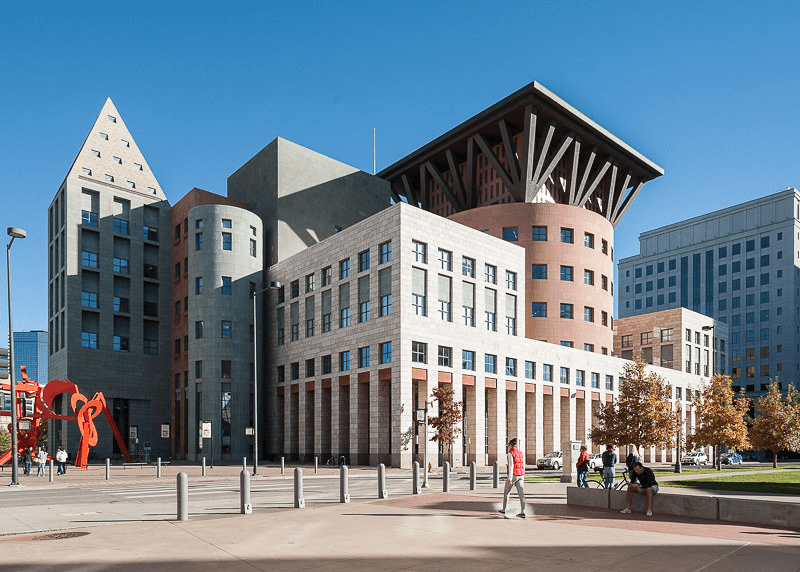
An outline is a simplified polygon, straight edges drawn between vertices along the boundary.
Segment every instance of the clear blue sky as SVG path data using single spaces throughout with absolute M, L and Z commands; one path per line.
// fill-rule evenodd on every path
M 26 228 L 29 238 L 15 242 L 12 251 L 15 330 L 47 328 L 45 212 L 107 97 L 111 97 L 172 204 L 194 186 L 225 195 L 227 176 L 278 135 L 366 171 L 372 170 L 372 129 L 377 128 L 377 166 L 379 170 L 535 79 L 663 167 L 667 174 L 646 186 L 616 231 L 616 259 L 636 254 L 640 232 L 800 184 L 797 137 L 800 132 L 800 79 L 797 35 L 800 7 L 796 2 L 672 2 L 653 7 L 650 2 L 565 2 L 530 0 L 522 2 L 190 2 L 7 3 L 0 22 L 0 225 Z M 5 273 L 1 272 L 0 331 L 7 331 Z

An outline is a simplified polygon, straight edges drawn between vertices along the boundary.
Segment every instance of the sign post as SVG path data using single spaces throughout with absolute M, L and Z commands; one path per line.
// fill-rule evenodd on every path
M 210 445 L 210 467 L 213 468 L 213 442 L 212 423 L 209 421 L 205 421 L 202 423 L 201 434 L 201 439 L 209 438 L 211 440 Z

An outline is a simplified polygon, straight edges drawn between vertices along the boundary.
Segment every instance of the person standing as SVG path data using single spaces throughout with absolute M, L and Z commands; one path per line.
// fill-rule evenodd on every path
M 603 470 L 603 476 L 604 484 L 606 489 L 614 489 L 615 471 L 615 465 L 617 462 L 617 456 L 614 450 L 614 446 L 611 444 L 607 444 L 606 451 L 602 454 Z
M 580 454 L 576 464 L 577 470 L 578 487 L 582 487 L 589 488 L 587 479 L 589 468 L 589 457 L 586 446 L 582 445 L 580 448 Z
M 517 448 L 517 439 L 513 438 L 508 442 L 507 477 L 504 492 L 502 509 L 498 512 L 505 514 L 509 496 L 512 486 L 516 486 L 520 502 L 520 512 L 517 516 L 521 518 L 526 518 L 525 510 L 524 487 L 524 481 L 525 469 L 523 455 Z
M 33 460 L 32 448 L 30 446 L 25 448 L 23 455 L 24 471 L 24 475 L 30 475 L 31 471 L 31 468 Z
M 62 445 L 58 450 L 56 454 L 56 459 L 59 464 L 58 470 L 57 474 L 61 475 L 66 473 L 66 463 L 68 456 Z
M 47 454 L 44 448 L 40 448 L 37 457 L 37 464 L 38 462 L 37 471 L 37 476 L 45 477 L 45 466 L 47 459 Z

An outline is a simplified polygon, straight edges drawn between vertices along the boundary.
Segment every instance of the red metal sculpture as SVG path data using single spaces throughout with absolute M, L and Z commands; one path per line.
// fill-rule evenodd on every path
M 126 461 L 130 462 L 131 458 L 126 448 L 102 393 L 98 392 L 90 400 L 79 392 L 77 385 L 68 380 L 53 380 L 43 386 L 29 380 L 25 366 L 21 366 L 22 382 L 16 382 L 18 427 L 18 453 L 24 451 L 29 446 L 35 449 L 37 445 L 38 430 L 42 419 L 67 420 L 76 420 L 81 434 L 78 451 L 75 458 L 75 467 L 86 468 L 89 448 L 96 445 L 98 441 L 97 431 L 93 419 L 103 412 Z M 74 416 L 67 416 L 54 413 L 53 401 L 60 394 L 71 394 L 70 403 Z M 33 414 L 25 417 L 22 402 L 22 398 L 34 400 Z M 12 450 L 0 456 L 0 467 L 11 459 Z M 9 384 L 2 384 L 0 389 L 10 392 L 11 388 Z M 1 414 L 10 415 L 10 411 L 2 411 Z M 7 430 L 11 431 L 10 423 Z

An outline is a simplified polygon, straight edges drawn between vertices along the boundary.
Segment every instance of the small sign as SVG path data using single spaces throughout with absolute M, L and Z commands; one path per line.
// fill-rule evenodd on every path
M 169 438 L 170 434 L 170 425 L 168 424 L 162 424 L 161 427 L 161 437 L 164 438 Z
M 254 435 L 254 428 L 252 427 L 246 427 L 245 430 L 245 435 L 250 436 Z
M 31 421 L 29 420 L 19 420 L 18 423 L 18 427 L 19 431 L 27 431 L 31 430 Z
M 414 410 L 414 420 L 419 423 L 424 423 L 425 421 L 425 410 L 423 409 L 416 409 L 418 410 Z
M 211 438 L 212 434 L 212 426 L 211 422 L 203 422 L 202 425 L 202 438 Z
M 129 436 L 131 440 L 134 440 L 138 439 L 138 426 L 131 426 L 129 430 Z

